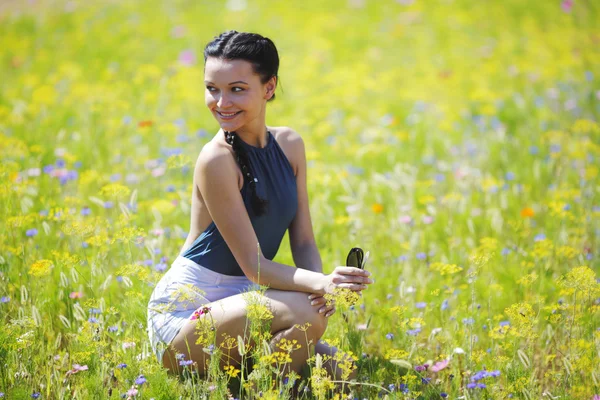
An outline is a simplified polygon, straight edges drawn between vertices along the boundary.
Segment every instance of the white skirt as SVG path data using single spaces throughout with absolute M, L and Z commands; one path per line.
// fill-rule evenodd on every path
M 220 274 L 202 266 L 182 256 L 178 256 L 174 261 L 169 269 L 157 284 L 149 300 L 147 318 L 150 343 L 158 361 L 162 364 L 162 357 L 167 346 L 171 343 L 185 323 L 191 321 L 190 318 L 196 310 L 209 303 L 250 290 L 258 288 L 245 276 L 231 276 Z

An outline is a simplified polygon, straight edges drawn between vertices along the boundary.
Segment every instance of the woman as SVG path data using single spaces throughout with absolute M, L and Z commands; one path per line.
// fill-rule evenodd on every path
M 322 263 L 314 238 L 309 210 L 306 180 L 306 161 L 303 139 L 290 128 L 265 126 L 266 103 L 274 98 L 277 84 L 279 60 L 276 47 L 271 40 L 256 34 L 229 31 L 220 35 L 207 45 L 204 52 L 205 66 L 206 104 L 221 128 L 214 138 L 202 148 L 195 167 L 190 232 L 181 253 L 155 288 L 149 304 L 148 325 L 152 344 L 158 358 L 167 369 L 178 371 L 177 354 L 196 362 L 201 374 L 205 372 L 208 356 L 203 350 L 204 345 L 196 344 L 198 318 L 209 318 L 216 329 L 217 346 L 225 335 L 235 338 L 245 337 L 247 306 L 247 293 L 256 283 L 270 287 L 261 297 L 273 315 L 270 326 L 273 346 L 283 338 L 301 343 L 312 342 L 317 352 L 331 354 L 334 350 L 319 341 L 327 326 L 327 318 L 336 311 L 332 305 L 327 305 L 323 296 L 337 288 L 348 288 L 354 291 L 363 291 L 372 281 L 368 272 L 356 268 L 338 267 L 329 275 L 322 274 Z M 272 261 L 288 228 L 295 268 Z M 294 351 L 288 368 L 297 372 L 307 360 L 308 351 Z M 311 324 L 306 331 L 300 331 L 295 325 Z M 236 351 L 229 355 L 239 362 L 239 357 Z

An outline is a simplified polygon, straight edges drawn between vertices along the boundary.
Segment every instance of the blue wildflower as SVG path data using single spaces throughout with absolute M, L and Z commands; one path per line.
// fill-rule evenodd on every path
M 26 236 L 28 237 L 32 237 L 37 235 L 38 234 L 38 230 L 34 228 L 33 228 L 26 231 Z
M 392 333 L 387 333 L 386 335 L 386 339 L 391 340 L 394 338 L 394 334 Z
M 443 301 L 441 305 L 441 310 L 443 311 L 447 309 L 448 309 L 449 305 L 448 300 L 446 299 L 444 300 Z
M 135 382 L 137 385 L 141 385 L 147 382 L 147 379 L 143 376 L 145 375 L 141 375 L 136 378 Z

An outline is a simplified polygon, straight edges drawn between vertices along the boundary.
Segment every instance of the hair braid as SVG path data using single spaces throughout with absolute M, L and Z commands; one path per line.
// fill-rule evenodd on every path
M 248 184 L 251 198 L 251 206 L 256 216 L 262 215 L 267 211 L 268 201 L 259 197 L 256 190 L 256 186 L 257 180 L 251 170 L 246 149 L 238 142 L 240 140 L 234 132 L 224 131 L 226 141 L 233 149 L 236 161 L 240 168 L 245 182 Z

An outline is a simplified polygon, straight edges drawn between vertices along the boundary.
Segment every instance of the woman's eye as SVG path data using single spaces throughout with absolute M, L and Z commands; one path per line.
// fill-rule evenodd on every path
M 206 86 L 206 89 L 210 92 L 216 91 L 217 89 L 211 86 Z
M 240 92 L 244 90 L 243 88 L 239 87 L 233 87 L 232 90 L 234 92 Z

